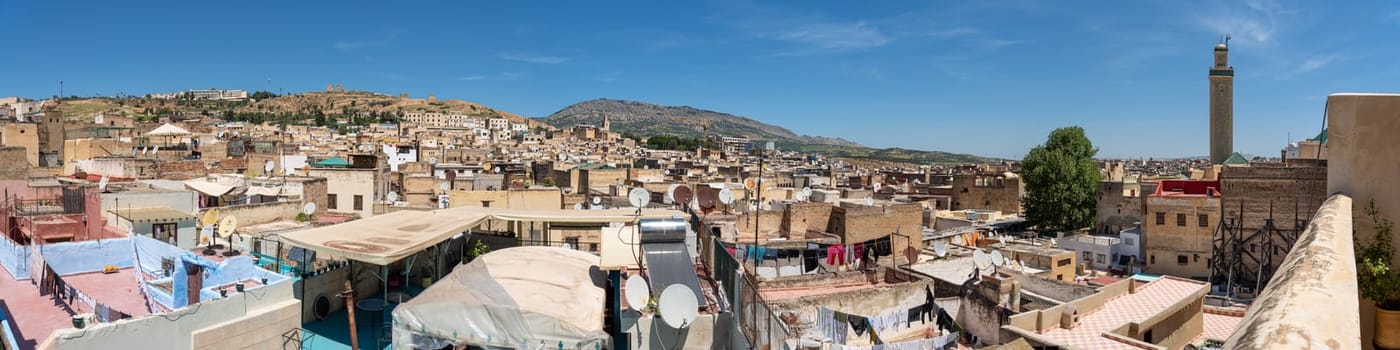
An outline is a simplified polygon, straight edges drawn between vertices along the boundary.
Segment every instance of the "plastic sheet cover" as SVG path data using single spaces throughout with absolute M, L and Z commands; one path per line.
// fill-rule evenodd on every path
M 597 268 L 598 256 L 567 249 L 550 247 L 515 247 L 488 253 L 467 264 L 459 267 L 416 297 L 398 306 L 393 312 L 393 331 L 394 349 L 436 349 L 451 345 L 467 345 L 498 349 L 593 349 L 608 348 L 611 339 L 603 330 L 606 274 Z

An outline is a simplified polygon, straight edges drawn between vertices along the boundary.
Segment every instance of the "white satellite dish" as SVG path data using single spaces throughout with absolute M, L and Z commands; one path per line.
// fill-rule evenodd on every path
M 698 314 L 698 302 L 695 294 L 686 286 L 679 284 L 674 284 L 665 288 L 661 294 L 658 303 L 658 308 L 662 319 L 668 326 L 678 329 L 687 327 L 692 324 Z
M 235 216 L 230 215 L 225 217 L 219 222 L 218 233 L 219 237 L 227 238 L 232 236 L 236 232 L 237 224 L 237 220 Z
M 664 197 L 664 204 L 675 204 L 675 193 L 676 189 L 681 186 L 678 184 L 671 184 L 668 188 Z
M 386 199 L 390 202 L 397 202 L 399 198 L 399 195 L 395 192 L 390 192 L 386 194 Z
M 149 150 L 149 147 L 142 147 L 140 153 L 140 155 L 144 156 Z
M 802 188 L 801 193 L 804 198 L 810 198 L 810 197 L 813 192 L 813 190 L 809 187 L 806 187 Z
M 152 155 L 154 155 L 158 154 L 159 148 L 159 146 L 155 146 L 151 151 Z
M 643 188 L 634 188 L 629 192 L 628 199 L 631 205 L 636 208 L 644 208 L 650 201 L 651 196 L 650 192 Z
M 208 245 L 213 243 L 214 238 L 214 230 L 212 225 L 207 225 L 202 227 L 199 235 L 197 245 Z
M 651 297 L 649 288 L 646 280 L 641 275 L 633 275 L 627 278 L 625 288 L 626 300 L 632 310 L 641 310 L 646 307 Z
M 1006 261 L 1002 253 L 998 250 L 994 250 L 990 255 L 991 263 L 997 266 L 1005 265 Z
M 271 174 L 276 164 L 272 161 L 270 160 L 265 162 L 264 169 L 264 176 L 271 175 Z
M 602 201 L 602 198 L 600 197 L 593 197 L 591 200 L 592 204 L 596 205 L 600 205 Z
M 974 251 L 973 256 L 976 267 L 980 270 L 984 270 L 991 266 L 991 258 L 982 250 L 979 249 Z
M 439 189 L 442 191 L 449 191 L 450 187 L 451 186 L 447 183 L 442 183 L 439 185 Z
M 583 210 L 584 208 L 583 203 L 576 203 L 573 208 L 575 209 L 573 210 Z
M 312 215 L 316 212 L 317 207 L 315 203 L 313 202 L 308 202 L 303 205 L 302 211 L 303 213 L 304 214 L 309 216 Z
M 438 163 L 438 158 L 436 157 L 432 157 L 429 159 L 429 163 L 435 165 Z
M 941 258 L 946 256 L 948 252 L 947 247 L 945 242 L 939 241 L 934 243 L 934 251 L 937 256 Z
M 866 197 L 864 200 L 865 205 L 868 206 L 872 206 L 874 205 L 874 201 L 873 198 L 869 197 Z
M 100 180 L 98 186 L 100 191 L 101 190 L 105 190 L 109 182 L 109 176 L 104 174 Z
M 720 202 L 726 205 L 731 205 L 734 200 L 734 194 L 732 190 L 727 188 L 723 188 L 718 193 L 718 198 Z

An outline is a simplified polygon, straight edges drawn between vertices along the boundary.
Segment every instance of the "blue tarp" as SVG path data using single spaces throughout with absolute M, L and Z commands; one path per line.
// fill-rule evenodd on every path
M 103 270 L 105 266 L 111 265 L 120 268 L 129 268 L 134 266 L 134 257 L 131 248 L 132 243 L 128 238 L 46 244 L 39 247 L 41 253 L 47 266 L 60 276 L 91 272 L 98 272 Z

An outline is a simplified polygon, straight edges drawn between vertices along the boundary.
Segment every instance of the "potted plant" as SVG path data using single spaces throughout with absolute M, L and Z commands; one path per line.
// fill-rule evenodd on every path
M 1358 285 L 1362 296 L 1375 302 L 1377 307 L 1374 328 L 1375 337 L 1372 343 L 1379 349 L 1400 349 L 1400 323 L 1400 271 L 1396 271 L 1392 265 L 1392 242 L 1393 222 L 1380 216 L 1373 200 L 1366 209 L 1367 214 L 1373 221 L 1375 233 L 1374 239 L 1368 244 L 1362 244 L 1357 238 L 1355 243 L 1358 268 Z

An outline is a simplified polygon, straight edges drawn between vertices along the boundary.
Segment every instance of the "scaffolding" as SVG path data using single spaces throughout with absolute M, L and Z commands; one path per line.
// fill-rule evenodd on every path
M 1244 202 L 1240 202 L 1240 208 L 1234 217 L 1227 217 L 1222 206 L 1220 221 L 1213 233 L 1213 252 L 1210 261 L 1213 294 L 1220 294 L 1232 299 L 1253 299 L 1267 284 L 1291 249 L 1298 237 L 1307 225 L 1307 219 L 1299 215 L 1298 203 L 1295 203 L 1294 223 L 1290 227 L 1277 225 L 1274 218 L 1274 206 L 1272 200 L 1269 205 L 1269 213 L 1262 226 L 1256 229 L 1246 228 L 1244 217 Z

